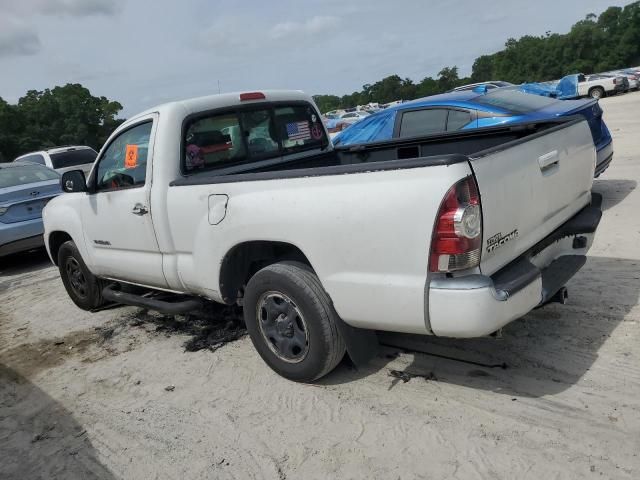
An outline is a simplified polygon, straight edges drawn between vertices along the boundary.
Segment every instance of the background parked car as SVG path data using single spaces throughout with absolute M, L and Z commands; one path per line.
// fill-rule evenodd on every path
M 465 85 L 454 88 L 452 91 L 465 91 L 472 90 L 477 87 L 482 86 L 486 86 L 488 91 L 497 88 L 509 86 L 513 86 L 514 84 L 504 81 L 486 81 L 488 82 L 483 82 Z
M 413 137 L 467 129 L 498 126 L 530 121 L 552 119 L 556 117 L 579 114 L 585 117 L 589 123 L 597 153 L 595 176 L 599 176 L 610 164 L 613 154 L 613 148 L 611 135 L 602 118 L 602 109 L 595 100 L 559 100 L 525 93 L 518 86 L 494 89 L 484 94 L 472 91 L 451 92 L 400 104 L 372 115 L 343 131 L 333 138 L 333 143 L 337 146 L 383 141 L 401 137 Z
M 581 74 L 578 77 L 578 96 L 590 96 L 593 98 L 601 98 L 607 95 L 615 94 L 629 91 L 629 83 L 626 77 L 619 75 L 593 74 L 585 76 Z
M 83 170 L 87 177 L 97 156 L 97 152 L 89 146 L 66 146 L 64 147 L 58 147 L 36 152 L 31 152 L 14 159 L 15 162 L 39 164 L 44 165 L 62 174 L 66 171 L 79 169 Z
M 354 111 L 352 112 L 348 112 L 341 116 L 340 120 L 343 122 L 351 125 L 358 122 L 363 119 L 371 115 L 367 112 L 363 111 Z
M 632 70 L 621 70 L 619 71 L 605 72 L 604 75 L 608 75 L 621 76 L 627 78 L 629 85 L 629 90 L 637 90 L 640 86 L 640 72 L 636 72 Z
M 612 76 L 601 74 L 586 75 L 581 74 L 576 74 L 568 75 L 556 82 L 541 82 L 526 83 L 518 86 L 518 89 L 526 93 L 555 98 L 563 100 L 571 99 L 575 99 L 588 96 L 597 99 L 601 98 L 607 95 L 623 92 L 629 90 L 629 84 L 627 79 L 622 76 Z
M 0 256 L 7 255 L 36 248 L 43 247 L 43 231 L 42 210 L 47 202 L 61 193 L 60 182 L 60 175 L 53 170 L 41 165 L 16 162 L 12 163 L 0 163 Z

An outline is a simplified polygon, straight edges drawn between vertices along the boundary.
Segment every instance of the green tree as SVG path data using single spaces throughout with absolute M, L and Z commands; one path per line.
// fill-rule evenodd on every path
M 543 37 L 524 36 L 519 39 L 508 39 L 503 50 L 490 55 L 483 55 L 474 62 L 471 78 L 475 81 L 483 81 L 492 78 L 519 83 L 527 81 L 545 81 L 559 78 L 567 74 L 582 72 L 589 73 L 638 65 L 640 61 L 640 2 L 635 2 L 623 7 L 610 7 L 598 16 L 590 12 L 583 20 L 576 22 L 567 34 L 552 34 L 548 32 Z
M 22 128 L 22 119 L 16 106 L 8 104 L 4 99 L 0 98 L 0 162 L 9 161 L 13 159 L 20 152 L 19 143 L 19 137 L 14 133 Z
M 70 144 L 86 145 L 99 149 L 113 130 L 125 120 L 115 118 L 122 109 L 122 105 L 103 96 L 99 97 L 93 96 L 88 89 L 79 84 L 68 84 L 41 91 L 31 90 L 18 100 L 17 105 L 10 105 L 3 101 L 0 102 L 0 156 L 3 161 L 9 161 L 19 155 L 30 151 Z
M 452 67 L 444 67 L 438 74 L 438 84 L 440 91 L 444 92 L 452 89 L 458 86 L 459 82 L 458 71 L 458 66 Z
M 340 97 L 333 95 L 314 95 L 313 98 L 321 112 L 326 112 L 334 110 L 340 108 Z

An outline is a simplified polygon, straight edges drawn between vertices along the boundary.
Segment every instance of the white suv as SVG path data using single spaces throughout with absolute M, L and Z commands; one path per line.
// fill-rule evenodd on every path
M 90 147 L 86 146 L 64 146 L 41 151 L 31 152 L 15 159 L 14 162 L 28 163 L 32 163 L 44 165 L 62 174 L 67 171 L 81 169 L 87 177 L 97 156 L 97 152 Z

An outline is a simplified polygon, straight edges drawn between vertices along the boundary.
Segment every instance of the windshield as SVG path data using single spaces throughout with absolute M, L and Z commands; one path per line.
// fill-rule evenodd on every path
M 14 187 L 15 186 L 58 179 L 59 175 L 54 171 L 45 167 L 37 165 L 16 165 L 14 164 L 10 167 L 0 168 L 0 188 Z
M 516 114 L 524 114 L 544 108 L 554 104 L 558 101 L 547 97 L 525 93 L 516 89 L 496 89 L 491 92 L 477 97 L 472 100 L 476 103 L 500 108 Z
M 77 150 L 71 150 L 58 153 L 50 154 L 53 168 L 63 168 L 93 163 L 97 157 L 97 153 L 92 149 L 81 149 Z

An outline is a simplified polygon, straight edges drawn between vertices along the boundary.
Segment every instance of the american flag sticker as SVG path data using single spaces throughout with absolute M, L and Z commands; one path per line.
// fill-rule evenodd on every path
M 301 122 L 294 122 L 286 124 L 287 136 L 289 140 L 305 140 L 311 138 L 310 130 L 308 121 L 303 121 Z

